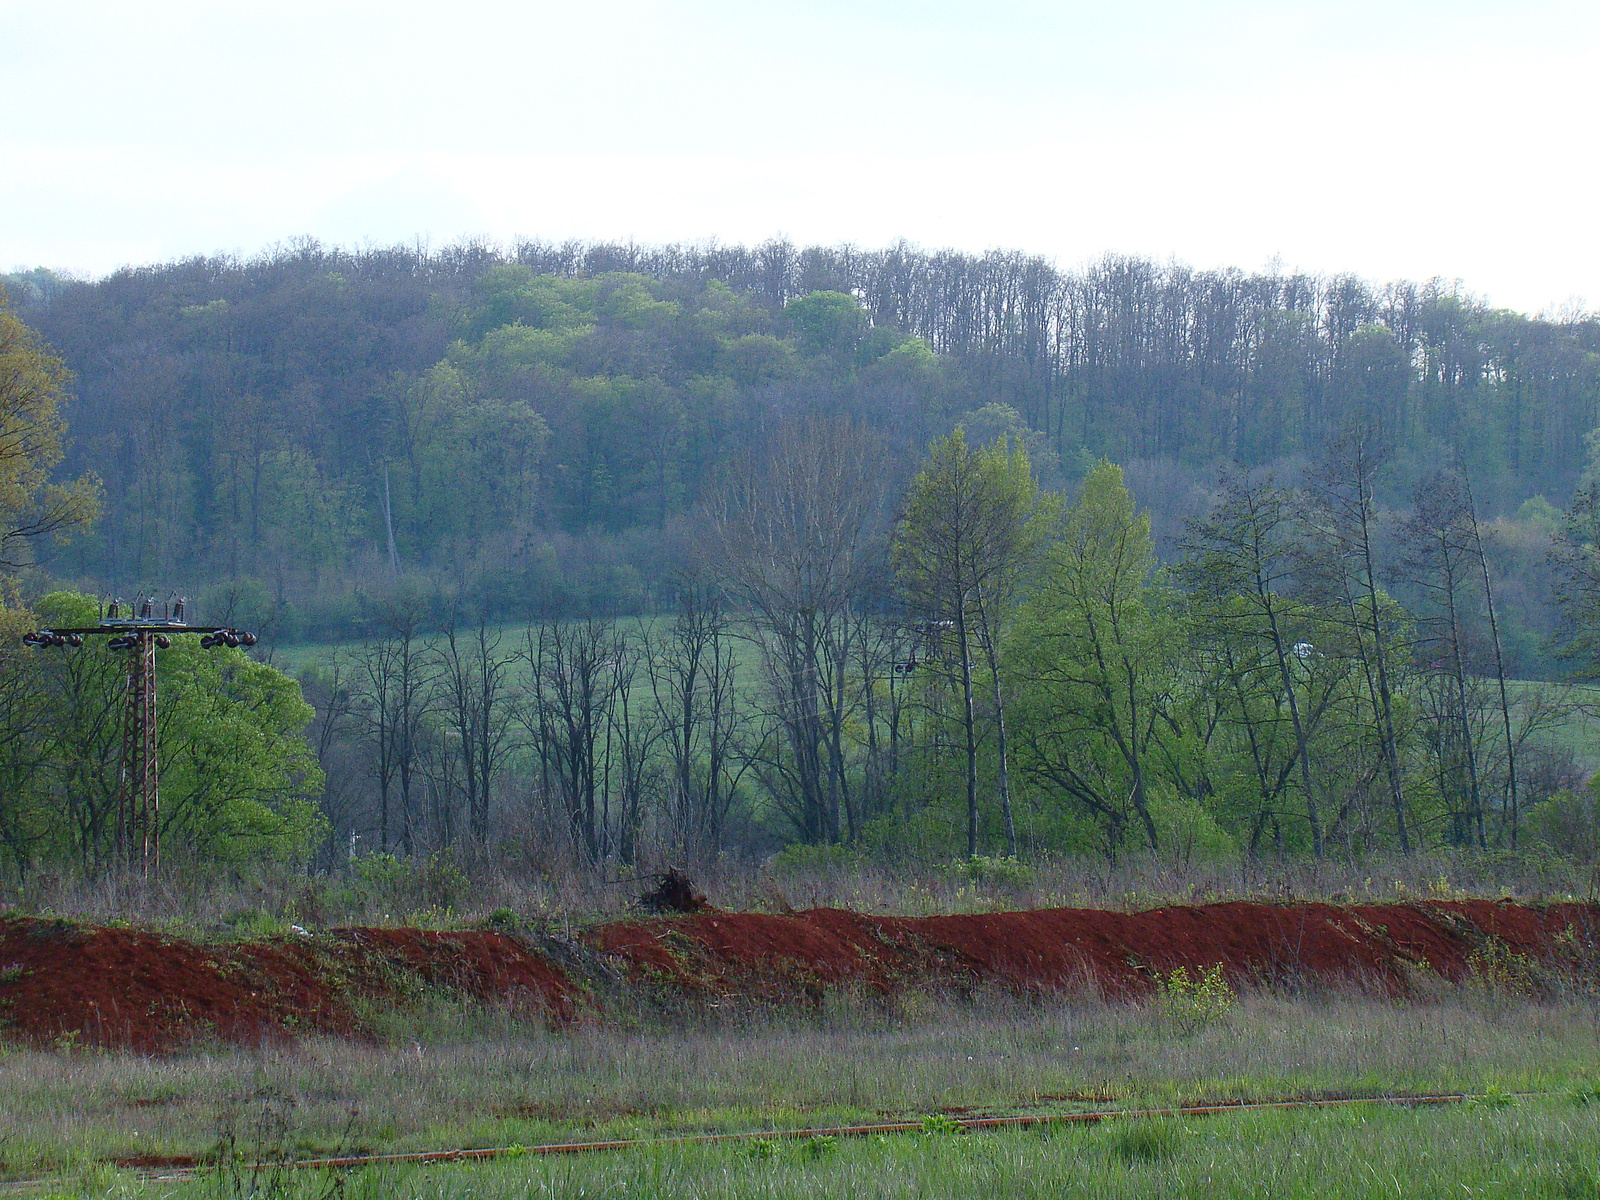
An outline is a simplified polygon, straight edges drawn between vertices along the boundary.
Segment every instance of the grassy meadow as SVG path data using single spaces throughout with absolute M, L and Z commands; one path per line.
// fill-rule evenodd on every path
M 1539 1003 L 1478 988 L 1450 989 L 1405 1005 L 1353 994 L 1248 995 L 1212 1020 L 1184 1023 L 1159 1006 L 1112 1005 L 1087 996 L 1033 1004 L 995 993 L 959 1005 L 912 996 L 894 1010 L 838 996 L 814 1014 L 727 1023 L 651 1015 L 557 1032 L 447 1001 L 388 1018 L 378 1045 L 316 1040 L 257 1052 L 206 1046 L 164 1059 L 75 1050 L 7 1050 L 0 1060 L 0 1157 L 5 1180 L 53 1177 L 56 1194 L 74 1196 L 882 1196 L 1596 1195 L 1600 1152 L 1600 1005 L 1590 996 Z M 475 1164 L 368 1168 L 347 1176 L 277 1171 L 269 1165 L 300 1157 L 833 1126 L 900 1120 L 924 1123 L 921 1135 L 661 1146 L 562 1158 L 517 1156 Z M 1109 1121 L 1096 1125 L 955 1134 L 940 1117 L 1075 1112 L 1226 1101 L 1471 1091 L 1485 1098 L 1449 1108 L 1399 1109 L 1378 1106 Z M 108 1159 L 218 1157 L 269 1169 L 236 1168 L 185 1179 L 143 1179 Z

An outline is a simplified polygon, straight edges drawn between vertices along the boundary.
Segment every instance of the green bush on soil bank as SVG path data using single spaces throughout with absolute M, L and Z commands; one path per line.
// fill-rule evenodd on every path
M 1593 862 L 1600 857 L 1600 776 L 1596 776 L 1578 790 L 1561 789 L 1548 799 L 1531 807 L 1526 816 L 1528 839 L 1551 853 L 1567 856 L 1579 862 Z

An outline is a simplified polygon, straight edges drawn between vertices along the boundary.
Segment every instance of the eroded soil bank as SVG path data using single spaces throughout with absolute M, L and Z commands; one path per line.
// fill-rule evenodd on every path
M 1489 986 L 1536 993 L 1600 984 L 1600 907 L 1588 904 L 1529 905 L 1471 900 L 1370 906 L 1234 902 L 1132 913 L 1071 909 L 899 918 L 823 909 L 785 915 L 707 911 L 683 916 L 619 921 L 590 927 L 572 941 L 508 932 L 350 928 L 256 942 L 202 944 L 143 930 L 14 917 L 0 919 L 0 1036 L 46 1045 L 103 1045 L 157 1053 L 195 1040 L 250 1044 L 312 1033 L 365 1038 L 373 1006 L 405 1005 L 432 988 L 538 1015 L 558 1024 L 589 1016 L 604 1020 L 607 1005 L 631 997 L 654 1004 L 809 1005 L 842 987 L 890 998 L 905 990 L 958 992 L 987 986 L 1037 994 L 1091 989 L 1110 999 L 1133 999 L 1154 989 L 1158 977 L 1182 965 L 1193 970 L 1220 964 L 1236 987 L 1351 986 L 1402 998 L 1431 982 L 1454 985 L 1475 978 Z

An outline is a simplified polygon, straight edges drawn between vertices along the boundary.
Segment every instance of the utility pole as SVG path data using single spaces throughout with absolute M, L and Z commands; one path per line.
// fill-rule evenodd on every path
M 24 635 L 23 643 L 31 647 L 83 647 L 86 636 L 107 635 L 109 651 L 131 651 L 127 674 L 122 754 L 118 786 L 116 849 L 118 860 L 148 881 L 158 877 L 160 861 L 160 820 L 156 652 L 169 648 L 174 635 L 199 634 L 202 648 L 254 646 L 257 635 L 229 627 L 188 625 L 184 619 L 185 600 L 180 597 L 163 604 L 158 618 L 153 599 L 141 593 L 125 618 L 120 600 L 111 602 L 97 626 L 71 629 L 40 629 Z

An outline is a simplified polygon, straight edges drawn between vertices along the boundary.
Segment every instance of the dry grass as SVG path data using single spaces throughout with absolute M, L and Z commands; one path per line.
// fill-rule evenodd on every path
M 824 906 L 900 915 L 1072 906 L 1128 910 L 1244 898 L 1371 903 L 1480 896 L 1526 900 L 1590 899 L 1600 894 L 1600 867 L 1534 854 L 1439 852 L 1409 856 L 1380 855 L 1356 861 L 1180 861 L 1155 857 L 1131 858 L 1114 869 L 1098 858 L 1048 858 L 986 874 L 961 863 L 886 863 L 833 849 L 806 856 L 805 862 L 722 860 L 692 873 L 716 906 L 735 911 L 779 911 Z M 558 930 L 627 913 L 650 882 L 642 868 L 608 878 L 561 867 L 536 871 L 509 861 L 435 860 L 313 876 L 287 869 L 224 879 L 211 872 L 173 871 L 157 885 L 109 875 L 90 882 L 74 876 L 39 872 L 24 886 L 0 887 L 0 910 L 13 903 L 19 910 L 100 922 L 121 920 L 177 926 L 188 932 L 271 932 L 272 925 L 399 924 L 442 926 L 470 924 L 502 909 L 532 926 Z
M 508 1025 L 483 1009 L 441 1007 L 392 1031 L 381 1047 L 319 1040 L 259 1053 L 220 1048 L 161 1059 L 115 1054 L 13 1050 L 0 1057 L 0 1156 L 9 1177 L 133 1154 L 192 1155 L 214 1148 L 223 1125 L 249 1130 L 269 1107 L 286 1117 L 281 1146 L 259 1149 L 303 1155 L 339 1150 L 392 1150 L 523 1144 L 597 1134 L 620 1136 L 849 1122 L 940 1112 L 1005 1112 L 1291 1096 L 1498 1089 L 1507 1092 L 1592 1086 L 1600 1056 L 1600 1015 L 1593 1006 L 1487 1003 L 1465 990 L 1439 1002 L 1404 1006 L 1350 996 L 1284 998 L 1250 995 L 1224 1017 L 1184 1034 L 1153 1009 L 1086 1001 L 1034 1005 L 995 995 L 963 1008 L 936 1004 L 892 1018 L 844 998 L 809 1019 L 622 1029 L 587 1026 L 559 1033 Z

